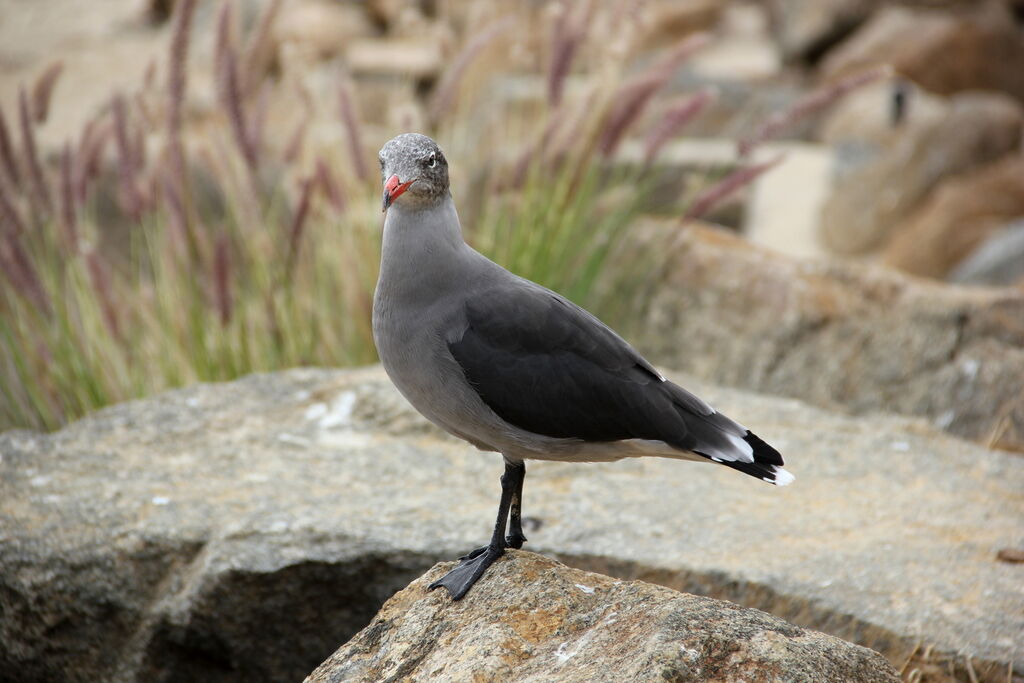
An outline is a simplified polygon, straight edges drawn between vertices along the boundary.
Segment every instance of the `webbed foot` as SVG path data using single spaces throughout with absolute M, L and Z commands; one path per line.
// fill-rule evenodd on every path
M 485 546 L 477 549 L 464 557 L 458 566 L 453 569 L 440 579 L 429 585 L 429 591 L 443 586 L 447 588 L 453 600 L 460 600 L 484 573 L 489 566 L 504 554 L 506 548 L 502 547 Z

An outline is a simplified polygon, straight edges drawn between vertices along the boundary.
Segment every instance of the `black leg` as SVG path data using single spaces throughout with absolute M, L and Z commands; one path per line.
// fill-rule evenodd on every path
M 521 510 L 523 485 L 525 478 L 525 463 L 519 463 L 515 471 L 514 487 L 510 507 L 510 513 L 509 534 L 505 539 L 508 547 L 517 549 L 521 548 L 524 542 L 528 540 L 523 533 L 521 519 Z M 508 467 L 505 472 L 509 472 Z
M 454 601 L 461 599 L 494 561 L 503 555 L 506 547 L 520 547 L 525 539 L 522 534 L 519 510 L 525 467 L 522 463 L 511 463 L 506 460 L 504 473 L 501 478 L 502 491 L 494 530 L 490 542 L 487 546 L 477 549 L 460 559 L 460 564 L 440 579 L 429 586 L 430 591 L 442 586 L 447 588 Z M 504 537 L 510 510 L 515 499 L 512 535 L 508 538 L 518 540 L 518 545 L 514 545 Z

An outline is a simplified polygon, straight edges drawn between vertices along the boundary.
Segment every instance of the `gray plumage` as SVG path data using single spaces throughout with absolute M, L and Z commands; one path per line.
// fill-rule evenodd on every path
M 689 392 L 668 381 L 609 327 L 560 295 L 509 272 L 469 247 L 463 240 L 459 219 L 448 186 L 448 165 L 440 148 L 427 136 L 405 133 L 388 142 L 380 152 L 386 214 L 380 274 L 374 298 L 373 333 L 382 363 L 398 390 L 430 421 L 483 450 L 501 452 L 520 479 L 523 460 L 611 461 L 627 457 L 654 456 L 717 462 L 781 486 L 792 480 L 776 450 Z M 484 570 L 480 568 L 465 586 L 443 583 L 458 599 Z M 513 495 L 513 523 L 518 526 L 518 499 Z

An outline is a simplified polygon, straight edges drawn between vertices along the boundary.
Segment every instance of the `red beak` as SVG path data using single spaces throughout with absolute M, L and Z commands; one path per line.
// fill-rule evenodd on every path
M 401 183 L 397 175 L 392 175 L 385 183 L 383 194 L 383 211 L 386 211 L 393 202 L 401 195 L 414 183 L 416 179 Z

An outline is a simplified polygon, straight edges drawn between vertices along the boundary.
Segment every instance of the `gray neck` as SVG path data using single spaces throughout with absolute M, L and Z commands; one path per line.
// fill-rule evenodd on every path
M 458 216 L 451 195 L 446 195 L 439 202 L 428 207 L 393 205 L 388 209 L 384 225 L 381 266 L 376 298 L 409 304 L 436 299 L 439 293 L 447 289 L 462 286 L 464 264 L 470 250 L 463 240 Z

